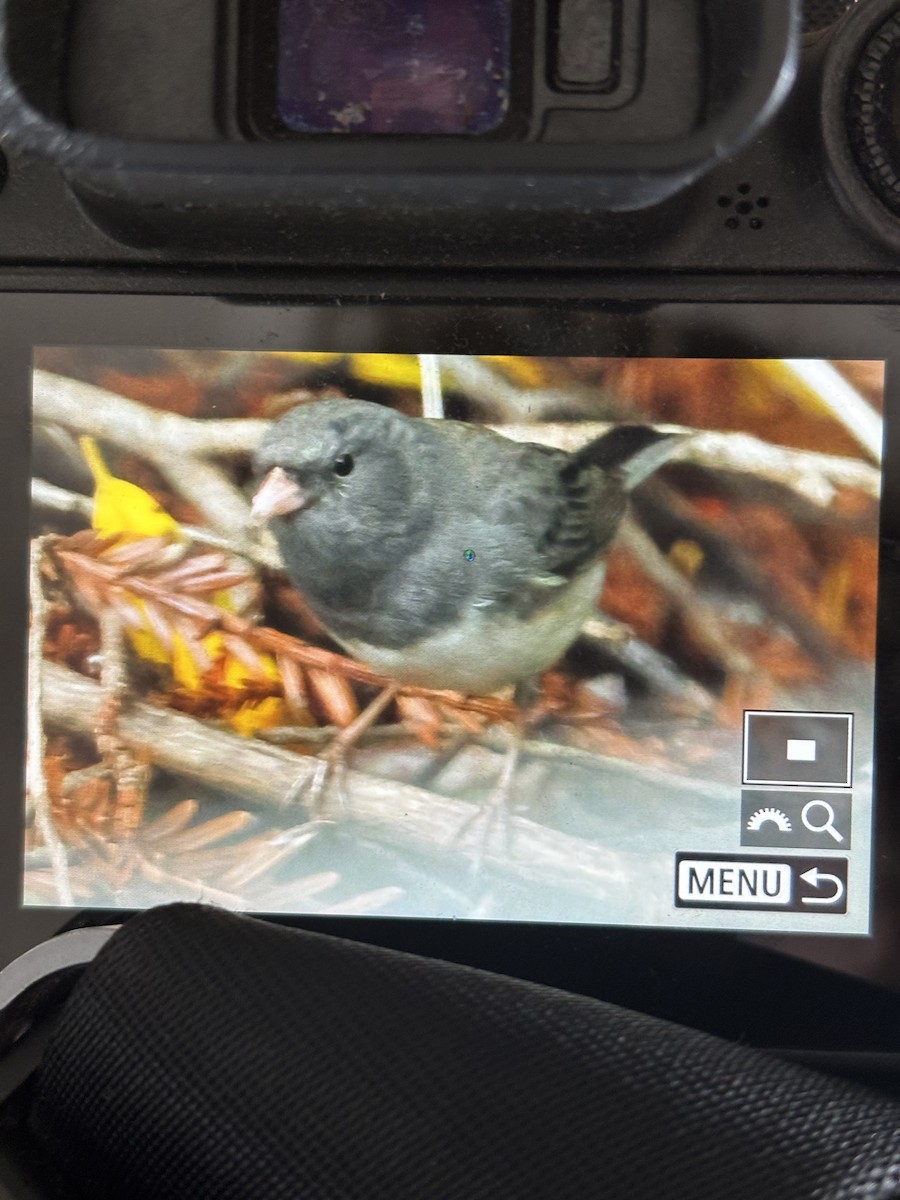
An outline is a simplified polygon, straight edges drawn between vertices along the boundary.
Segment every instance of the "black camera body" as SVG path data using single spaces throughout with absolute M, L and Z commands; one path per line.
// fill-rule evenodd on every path
M 10 266 L 261 268 L 341 271 L 351 290 L 371 271 L 373 292 L 384 291 L 390 273 L 509 272 L 533 283 L 536 271 L 570 273 L 572 280 L 596 284 L 616 271 L 634 288 L 641 274 L 665 273 L 667 292 L 680 280 L 691 295 L 707 271 L 778 290 L 790 273 L 806 276 L 806 291 L 861 286 L 865 273 L 888 274 L 900 244 L 890 165 L 896 150 L 891 111 L 895 51 L 894 6 L 879 0 L 800 7 L 775 0 L 714 3 L 625 0 L 595 5 L 506 3 L 508 84 L 500 126 L 487 132 L 393 132 L 346 123 L 308 132 L 289 130 L 277 115 L 278 4 L 120 4 L 10 3 L 5 6 L 2 31 L 3 148 L 8 160 L 0 226 L 0 261 Z M 393 5 L 337 6 L 347 14 L 330 67 L 337 72 L 358 48 L 360 22 L 380 29 Z M 337 20 L 326 3 L 301 7 L 320 40 Z M 338 116 L 361 104 L 349 83 Z
M 3 0 L 0 4 L 0 282 L 5 374 L 16 400 L 16 429 L 26 426 L 34 347 L 487 355 L 892 359 L 900 276 L 900 2 L 894 0 L 453 0 L 154 0 Z M 732 936 L 727 911 L 706 927 L 667 929 L 301 916 L 302 923 L 588 992 L 760 1045 L 897 1052 L 895 996 L 876 991 L 869 1035 L 847 981 L 829 975 L 817 995 L 832 1025 L 811 1031 L 779 1003 L 777 955 Z M 883 796 L 895 781 L 898 562 L 900 500 L 889 416 L 882 502 L 877 752 Z M 864 938 L 805 937 L 806 956 L 897 986 L 895 812 L 880 800 L 874 843 L 876 956 Z M 23 682 L 27 512 L 24 434 L 20 464 L 10 467 L 3 546 L 14 563 L 3 652 Z M 19 857 L 0 880 L 14 938 L 7 958 L 60 925 L 60 911 L 20 908 Z M 0 750 L 21 758 L 23 699 L 11 689 L 12 720 L 0 731 Z M 19 855 L 21 786 L 14 780 L 4 843 Z M 370 87 L 373 65 L 390 50 L 401 66 Z M 285 67 L 287 21 L 307 59 Z M 455 12 L 458 41 L 427 32 Z M 339 89 L 303 89 L 318 70 Z M 491 78 L 468 87 L 477 54 Z M 859 890 L 848 911 L 863 934 Z M 789 967 L 784 988 L 807 986 Z

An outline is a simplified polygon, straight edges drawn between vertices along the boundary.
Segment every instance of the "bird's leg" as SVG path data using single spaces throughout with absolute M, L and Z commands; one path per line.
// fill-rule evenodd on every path
M 539 681 L 535 678 L 530 678 L 516 685 L 514 698 L 518 714 L 514 720 L 501 726 L 507 744 L 499 777 L 485 801 L 474 815 L 466 819 L 456 836 L 459 841 L 477 824 L 485 826 L 475 863 L 476 871 L 480 870 L 485 855 L 497 834 L 507 855 L 511 849 L 512 835 L 510 820 L 514 799 L 513 788 L 520 759 L 527 710 L 533 705 Z
M 285 798 L 285 803 L 290 804 L 302 797 L 311 816 L 321 819 L 324 800 L 329 787 L 335 786 L 341 810 L 346 806 L 346 797 L 343 784 L 349 753 L 362 736 L 368 731 L 398 694 L 400 684 L 391 684 L 380 692 L 359 714 L 355 719 L 335 736 L 330 744 L 317 758 L 316 766 L 311 780 L 306 774 L 294 784 Z
M 456 844 L 468 842 L 475 829 L 479 830 L 472 866 L 473 875 L 477 876 L 480 872 L 486 857 L 491 851 L 501 852 L 508 857 L 512 848 L 512 831 L 510 819 L 513 806 L 513 786 L 520 757 L 522 734 L 518 724 L 508 723 L 501 728 L 507 744 L 499 777 L 484 801 L 477 805 L 474 813 L 463 821 L 453 840 Z

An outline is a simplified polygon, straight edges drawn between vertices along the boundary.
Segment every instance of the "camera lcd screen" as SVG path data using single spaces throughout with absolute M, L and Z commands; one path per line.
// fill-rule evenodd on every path
M 254 911 L 860 934 L 870 925 L 876 617 L 884 362 L 873 359 L 426 354 L 309 348 L 296 351 L 81 344 L 35 345 L 32 362 L 33 427 L 25 905 L 133 908 L 188 898 Z

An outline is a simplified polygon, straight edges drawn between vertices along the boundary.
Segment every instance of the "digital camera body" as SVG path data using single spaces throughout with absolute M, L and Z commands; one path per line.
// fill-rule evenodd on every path
M 732 1036 L 803 1052 L 897 1051 L 895 995 L 900 969 L 895 927 L 900 833 L 895 804 L 897 550 L 900 520 L 890 386 L 900 298 L 900 134 L 900 7 L 891 0 L 801 4 L 783 0 L 520 0 L 459 4 L 453 41 L 436 4 L 206 0 L 5 0 L 0 13 L 0 147 L 6 160 L 0 202 L 0 278 L 5 366 L 16 430 L 27 423 L 33 347 L 98 346 L 331 353 L 887 360 L 887 465 L 881 477 L 881 571 L 876 692 L 856 730 L 874 741 L 878 803 L 871 834 L 855 852 L 874 864 L 851 894 L 852 937 L 838 938 L 840 918 L 758 926 L 720 905 L 707 923 L 672 931 L 655 916 L 637 931 L 626 921 L 495 918 L 452 923 L 425 909 L 399 918 L 294 914 L 300 923 L 570 987 Z M 11 762 L 22 760 L 27 502 L 25 442 L 12 434 L 3 549 L 11 563 L 3 653 L 13 680 L 2 745 Z M 107 923 L 109 912 L 76 915 L 79 904 L 23 907 L 18 866 L 3 873 L 10 958 L 66 921 Z M 798 987 L 812 979 L 830 1020 L 813 1030 L 779 1006 L 778 989 Z M 6 842 L 16 862 L 22 836 L 20 780 L 9 775 Z M 871 993 L 847 995 L 860 982 L 782 957 L 781 951 L 873 980 Z M 706 850 L 701 826 L 685 830 L 678 852 Z M 847 1014 L 867 1003 L 867 1030 Z
M 762 294 L 763 276 L 804 275 L 809 299 L 826 278 L 888 273 L 897 246 L 891 178 L 892 11 L 890 4 L 806 5 L 743 2 L 731 5 L 619 2 L 592 6 L 508 4 L 460 7 L 458 41 L 431 72 L 466 74 L 465 38 L 479 47 L 477 20 L 491 20 L 503 96 L 494 115 L 464 93 L 432 96 L 436 132 L 422 132 L 389 117 L 342 125 L 314 100 L 304 128 L 300 86 L 279 60 L 280 42 L 305 35 L 302 71 L 338 77 L 334 112 L 374 103 L 363 96 L 367 55 L 399 61 L 400 81 L 382 80 L 380 95 L 412 90 L 412 115 L 426 85 L 410 76 L 409 55 L 436 56 L 426 33 L 383 33 L 386 14 L 409 6 L 355 6 L 200 3 L 187 6 L 169 0 L 149 14 L 139 5 L 10 5 L 4 19 L 4 149 L 9 160 L 2 255 L 9 266 L 232 267 L 345 271 L 351 288 L 375 271 L 378 295 L 393 272 L 446 278 L 448 272 L 561 272 L 596 287 L 621 271 L 623 287 L 659 273 L 689 290 L 705 272 L 735 275 L 729 296 Z M 440 128 L 441 112 L 476 104 L 470 128 Z M 300 110 L 291 129 L 280 114 Z

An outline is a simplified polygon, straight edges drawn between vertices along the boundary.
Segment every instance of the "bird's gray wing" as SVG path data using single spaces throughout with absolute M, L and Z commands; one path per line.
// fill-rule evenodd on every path
M 571 458 L 564 456 L 564 461 L 555 465 L 556 504 L 547 504 L 546 517 L 540 539 L 540 546 L 550 568 L 555 574 L 568 579 L 603 553 L 612 541 L 626 508 L 627 498 L 620 475 L 607 473 L 594 467 L 579 467 L 573 470 Z
M 626 496 L 620 473 L 604 471 L 591 464 L 583 465 L 565 452 L 531 443 L 517 443 L 485 430 L 454 422 L 444 423 L 467 467 L 469 502 L 477 511 L 486 539 L 499 538 L 507 544 L 497 548 L 508 569 L 496 585 L 514 590 L 530 589 L 537 604 L 546 592 L 562 586 L 599 557 L 610 543 L 626 507 Z

